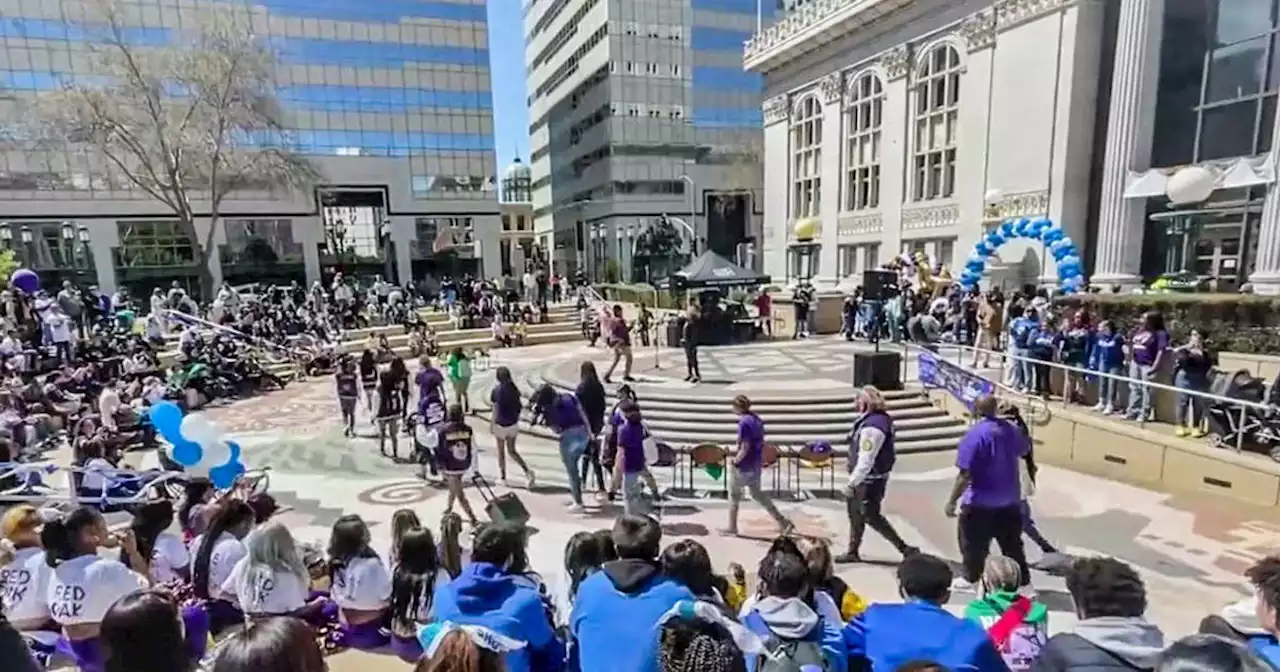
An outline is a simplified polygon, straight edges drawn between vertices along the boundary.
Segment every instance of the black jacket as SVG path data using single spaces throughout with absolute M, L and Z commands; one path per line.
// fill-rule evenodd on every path
M 1076 634 L 1062 633 L 1051 637 L 1031 667 L 1031 672 L 1133 672 L 1143 669 L 1134 666 L 1127 660 L 1090 642 Z
M 599 434 L 603 428 L 605 416 L 608 404 L 605 390 L 599 382 L 589 383 L 584 381 L 578 385 L 575 394 L 590 425 L 590 429 L 593 435 Z

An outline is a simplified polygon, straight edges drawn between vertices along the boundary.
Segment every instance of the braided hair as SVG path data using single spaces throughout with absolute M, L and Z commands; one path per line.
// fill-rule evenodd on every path
M 720 625 L 697 620 L 673 619 L 663 626 L 660 635 L 658 659 L 660 672 L 746 672 L 745 658 L 726 630 Z

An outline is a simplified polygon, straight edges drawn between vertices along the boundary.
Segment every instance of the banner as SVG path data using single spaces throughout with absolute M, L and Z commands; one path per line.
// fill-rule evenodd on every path
M 919 351 L 917 363 L 919 380 L 924 387 L 944 389 L 972 410 L 974 402 L 979 396 L 995 394 L 995 383 L 946 360 L 938 354 L 926 351 Z

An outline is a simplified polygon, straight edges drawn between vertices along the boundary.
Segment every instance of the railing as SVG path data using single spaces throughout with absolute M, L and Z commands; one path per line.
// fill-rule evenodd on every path
M 956 355 L 954 363 L 962 368 L 968 368 L 963 361 L 965 355 L 997 358 L 1000 362 L 1018 362 L 1030 365 L 1044 366 L 1062 371 L 1066 375 L 1075 374 L 1085 377 L 1103 378 L 1125 383 L 1127 387 L 1139 386 L 1198 398 L 1206 402 L 1206 416 L 1208 402 L 1221 406 L 1235 407 L 1231 412 L 1240 414 L 1240 427 L 1247 426 L 1248 410 L 1275 414 L 1279 409 L 1269 404 L 1226 397 L 1203 391 L 1178 387 L 1158 382 L 1138 380 L 1125 375 L 1119 375 L 1065 364 L 1058 362 L 960 344 L 932 344 L 927 347 L 920 344 L 903 342 L 904 354 L 908 354 L 913 350 L 927 350 L 945 359 L 944 350 L 953 350 Z M 994 382 L 1001 390 L 1034 398 L 1038 396 L 1018 391 L 1007 385 L 1003 379 Z M 1233 448 L 1238 452 L 1242 451 L 1245 432 L 1240 430 L 1236 436 Z M 1064 394 L 1062 404 L 1065 409 L 1070 406 L 1070 401 Z M 1139 416 L 1139 424 L 1145 424 L 1147 420 L 1145 413 Z M 908 359 L 904 356 L 903 366 L 904 380 Z M 1002 375 L 1006 368 L 1003 364 L 1000 368 Z M 1049 404 L 1045 401 L 1046 410 Z

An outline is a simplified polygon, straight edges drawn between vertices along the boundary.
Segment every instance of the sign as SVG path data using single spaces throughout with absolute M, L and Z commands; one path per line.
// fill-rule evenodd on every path
M 939 354 L 921 350 L 918 355 L 918 377 L 921 384 L 928 388 L 945 389 L 971 410 L 976 399 L 981 396 L 995 393 L 995 383 L 943 359 Z

